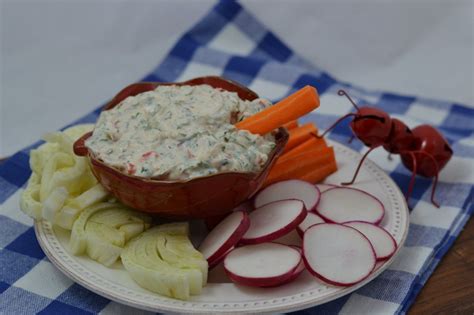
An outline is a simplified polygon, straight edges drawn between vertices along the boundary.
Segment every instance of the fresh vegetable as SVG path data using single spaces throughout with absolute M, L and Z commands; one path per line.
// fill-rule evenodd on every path
M 301 260 L 301 255 L 296 249 L 289 246 L 276 243 L 263 243 L 256 245 L 249 245 L 240 247 L 235 249 L 227 255 L 224 261 L 224 267 L 227 274 L 232 281 L 242 285 L 262 287 L 274 286 L 283 283 L 292 277 Z
M 292 276 L 288 281 L 287 279 L 287 283 L 292 281 L 295 279 L 306 269 L 304 264 L 304 260 L 302 259 L 300 263 L 294 271 Z M 301 247 L 299 246 L 293 245 L 291 245 L 289 246 L 297 250 L 302 255 L 303 255 L 303 251 Z
M 349 286 L 357 283 L 363 280 L 370 275 L 376 264 L 376 258 L 374 250 L 368 239 L 361 233 L 355 229 L 350 227 L 338 224 L 333 224 L 324 223 L 314 225 L 307 229 L 304 234 L 303 241 L 303 256 L 306 267 L 311 274 L 327 283 L 339 286 Z
M 52 191 L 43 203 L 42 212 L 43 218 L 53 223 L 56 222 L 56 215 L 63 206 L 69 195 L 68 190 L 64 187 L 60 186 L 53 189 Z
M 297 230 L 298 234 L 302 237 L 307 228 L 308 228 L 313 225 L 321 223 L 325 223 L 324 219 L 323 219 L 318 215 L 313 212 L 308 212 L 308 213 L 304 221 L 298 225 Z
M 150 226 L 151 218 L 144 214 L 128 209 L 121 205 L 116 203 L 99 203 L 85 209 L 74 223 L 72 230 L 69 244 L 71 252 L 75 255 L 80 255 L 85 253 L 92 259 L 106 266 L 112 265 L 119 257 L 126 242 L 137 235 L 141 233 Z
M 319 97 L 315 88 L 311 86 L 305 86 L 305 87 L 294 93 L 272 106 L 259 112 L 258 113 L 243 120 L 235 125 L 238 129 L 247 130 L 255 134 L 259 134 L 263 135 L 281 126 L 306 114 L 319 107 Z
M 96 184 L 96 185 L 83 192 L 75 198 L 71 199 L 59 210 L 55 220 L 51 222 L 65 229 L 70 230 L 74 222 L 82 211 L 86 208 L 92 205 L 96 204 L 105 200 L 109 195 L 108 191 L 100 184 Z
M 317 167 L 314 169 L 300 176 L 300 179 L 311 183 L 317 183 L 324 180 L 327 177 L 336 171 L 337 171 L 337 166 L 334 158 L 331 158 L 329 164 L 324 165 Z
M 384 229 L 381 227 L 370 223 L 359 221 L 345 222 L 344 225 L 354 228 L 366 236 L 371 243 L 373 247 L 378 261 L 385 260 L 391 257 L 395 253 L 397 246 L 395 239 Z
M 283 127 L 289 130 L 293 129 L 299 126 L 299 125 L 297 120 L 293 120 L 287 123 L 282 126 Z
M 250 224 L 249 228 L 240 241 L 243 244 L 257 244 L 272 241 L 287 234 L 293 230 L 303 221 L 307 214 L 306 208 L 301 200 L 297 200 L 282 200 L 269 203 L 258 208 L 249 214 Z
M 243 211 L 236 211 L 229 215 L 223 220 L 208 234 L 199 247 L 199 250 L 210 264 L 224 255 L 231 248 L 237 244 L 250 227 L 250 221 L 247 214 Z
M 275 284 L 271 286 L 265 286 L 268 287 L 274 287 L 289 283 L 293 281 L 300 276 L 302 272 L 306 269 L 304 263 L 303 259 L 302 259 L 290 277 L 279 283 Z M 301 247 L 293 245 L 287 245 L 295 249 L 302 255 L 302 251 Z
M 279 160 L 283 160 L 289 158 L 289 157 L 293 157 L 306 152 L 309 151 L 327 147 L 327 145 L 326 141 L 322 138 L 311 137 L 282 155 L 279 159 Z
M 284 153 L 288 152 L 292 149 L 317 135 L 317 130 L 316 126 L 312 123 L 308 123 L 293 129 L 289 131 L 289 138 L 284 150 Z
M 235 247 L 231 247 L 230 249 L 220 256 L 210 261 L 208 259 L 209 269 L 212 269 L 221 263 L 225 258 Z
M 30 177 L 27 184 L 26 189 L 21 193 L 20 202 L 20 209 L 26 214 L 32 218 L 36 220 L 41 219 L 42 213 L 42 205 L 40 201 L 40 175 L 33 172 Z
M 121 254 L 121 259 L 124 266 L 134 281 L 144 288 L 159 294 L 174 298 L 185 300 L 189 299 L 191 295 L 196 295 L 201 293 L 202 288 L 207 282 L 207 263 L 202 254 L 195 250 L 188 238 L 189 228 L 187 223 L 174 223 L 154 227 L 134 238 L 127 244 Z
M 297 199 L 303 201 L 304 204 L 307 211 L 311 211 L 315 209 L 319 201 L 320 195 L 318 188 L 311 184 L 300 180 L 293 179 L 291 180 L 287 180 L 276 183 L 269 186 L 260 191 L 256 196 L 254 200 L 254 207 L 258 208 L 266 204 L 276 201 L 288 199 Z
M 383 204 L 377 198 L 366 192 L 355 188 L 341 187 L 337 187 L 328 190 L 321 194 L 321 198 L 316 210 L 319 215 L 328 222 L 341 223 L 351 221 L 363 221 L 378 224 L 383 218 L 385 210 Z
M 66 170 L 73 169 L 76 175 L 78 174 L 77 169 L 78 167 L 82 169 L 84 163 L 79 163 L 79 166 L 74 166 L 75 162 L 74 157 L 63 152 L 55 152 L 46 162 L 42 170 L 40 194 L 40 200 L 43 201 L 48 197 L 50 192 L 56 187 L 62 186 L 60 185 L 56 185 L 58 181 L 58 176 L 54 177 L 57 170 Z M 69 182 L 69 184 L 73 184 L 73 182 Z
M 50 142 L 51 143 L 46 142 L 37 148 L 30 151 L 30 157 L 29 161 L 30 167 L 33 173 L 39 175 L 41 178 L 43 168 L 46 163 L 54 153 L 56 153 L 60 151 L 58 143 Z
M 316 181 L 308 179 L 316 178 L 320 181 L 335 171 L 335 161 L 333 147 L 325 147 L 308 151 L 298 155 L 281 160 L 278 160 L 272 168 L 264 183 L 264 186 L 280 181 L 292 179 L 301 179 L 313 183 Z
M 339 186 L 331 184 L 319 183 L 320 184 L 316 184 L 316 185 L 320 191 L 322 193 L 332 188 L 339 187 Z
M 32 170 L 32 174 L 26 188 L 22 194 L 20 202 L 21 209 L 28 215 L 37 220 L 44 218 L 52 223 L 67 229 L 71 229 L 74 221 L 83 209 L 93 204 L 103 201 L 108 197 L 108 193 L 97 181 L 90 169 L 85 158 L 74 156 L 72 149 L 72 142 L 86 132 L 92 130 L 93 124 L 85 124 L 71 127 L 62 132 L 49 133 L 45 137 L 46 143 L 30 151 L 30 166 Z

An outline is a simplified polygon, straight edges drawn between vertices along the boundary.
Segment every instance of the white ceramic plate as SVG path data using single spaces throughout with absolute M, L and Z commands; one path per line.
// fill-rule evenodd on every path
M 109 299 L 138 308 L 158 312 L 197 313 L 232 313 L 285 312 L 306 308 L 331 301 L 350 293 L 371 281 L 389 266 L 399 251 L 389 260 L 379 264 L 378 268 L 367 279 L 356 285 L 345 288 L 326 285 L 313 277 L 306 271 L 297 279 L 291 283 L 275 288 L 254 288 L 235 285 L 228 280 L 221 265 L 210 271 L 208 285 L 204 288 L 202 294 L 187 301 L 175 300 L 158 295 L 141 288 L 132 280 L 118 261 L 112 268 L 107 268 L 85 257 L 72 256 L 68 251 L 69 232 L 53 228 L 48 222 L 36 222 L 35 229 L 37 238 L 46 255 L 55 266 L 77 283 Z M 366 161 L 354 186 L 370 192 L 381 200 L 387 209 L 381 225 L 390 232 L 395 239 L 400 249 L 406 238 L 409 223 L 407 206 L 401 191 L 388 175 L 371 161 Z M 328 178 L 325 182 L 336 184 L 350 179 L 361 157 L 360 154 L 340 144 L 331 142 L 335 149 L 339 170 Z M 198 242 L 204 236 L 205 230 L 197 223 L 191 226 L 193 241 Z M 299 242 L 298 236 L 294 233 L 285 237 L 284 242 L 293 243 Z

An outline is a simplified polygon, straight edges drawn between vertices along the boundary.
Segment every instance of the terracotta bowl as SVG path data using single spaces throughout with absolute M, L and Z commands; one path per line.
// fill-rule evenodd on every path
M 88 156 L 93 172 L 101 184 L 123 203 L 135 209 L 173 219 L 189 219 L 193 218 L 210 219 L 224 215 L 241 203 L 254 195 L 263 183 L 271 167 L 281 153 L 288 140 L 288 134 L 284 128 L 280 128 L 275 135 L 276 141 L 276 147 L 270 152 L 268 161 L 258 173 L 249 173 L 227 172 L 186 180 L 160 180 L 150 179 L 129 175 L 116 168 L 109 166 L 89 152 L 84 144 L 85 140 L 91 136 L 91 132 L 84 135 L 74 143 L 74 153 L 80 156 Z M 155 89 L 158 85 L 194 85 L 207 84 L 213 87 L 235 92 L 244 100 L 252 100 L 258 98 L 258 95 L 249 89 L 237 83 L 219 77 L 209 76 L 178 83 L 162 83 L 150 82 L 133 84 L 120 91 L 102 110 L 109 110 L 118 104 L 127 97 Z

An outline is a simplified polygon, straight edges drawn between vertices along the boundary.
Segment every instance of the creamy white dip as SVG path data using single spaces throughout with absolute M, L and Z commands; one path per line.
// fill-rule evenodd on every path
M 164 179 L 186 179 L 224 172 L 257 172 L 267 161 L 269 152 L 274 148 L 275 143 L 273 135 L 260 136 L 234 128 L 234 123 L 254 114 L 271 105 L 268 100 L 262 99 L 247 101 L 240 99 L 236 93 L 214 88 L 208 85 L 196 86 L 159 86 L 155 90 L 143 93 L 127 98 L 114 108 L 101 113 L 92 135 L 85 143 L 95 156 L 109 165 L 131 174 L 142 177 L 154 177 Z

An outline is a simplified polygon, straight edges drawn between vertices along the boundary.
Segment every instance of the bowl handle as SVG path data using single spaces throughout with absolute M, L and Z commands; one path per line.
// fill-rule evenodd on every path
M 92 131 L 90 132 L 88 132 L 75 141 L 73 145 L 73 150 L 76 155 L 80 156 L 84 156 L 88 155 L 88 149 L 85 145 L 85 141 L 92 135 Z

